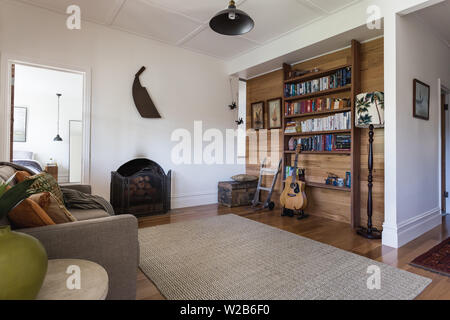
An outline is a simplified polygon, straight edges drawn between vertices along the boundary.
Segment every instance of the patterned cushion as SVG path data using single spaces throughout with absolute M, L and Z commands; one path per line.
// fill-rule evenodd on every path
M 61 204 L 64 204 L 63 195 L 61 190 L 57 182 L 52 175 L 49 174 L 45 172 L 36 175 L 29 178 L 33 178 L 37 180 L 33 183 L 29 190 L 35 193 L 49 192 L 53 194 Z

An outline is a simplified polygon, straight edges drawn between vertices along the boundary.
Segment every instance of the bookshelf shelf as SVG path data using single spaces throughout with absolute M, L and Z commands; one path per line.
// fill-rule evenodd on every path
M 338 70 L 353 66 L 350 64 L 346 64 L 348 65 L 343 65 L 335 68 L 329 69 L 322 71 L 309 73 L 305 75 L 299 77 L 291 78 L 293 79 L 288 79 L 283 82 L 286 84 L 290 84 L 294 83 L 307 81 L 318 78 L 327 76 L 337 71 Z
M 342 108 L 344 109 L 328 110 L 315 112 L 309 113 L 300 114 L 288 115 L 286 116 L 285 114 L 285 119 L 293 119 L 307 117 L 312 117 L 320 115 L 327 115 L 331 114 L 342 113 L 352 111 L 352 109 L 350 108 Z
M 308 187 L 333 190 L 344 192 L 351 192 L 352 190 L 351 188 L 334 186 L 332 185 L 328 185 L 324 183 L 306 182 L 306 186 Z M 285 181 L 287 180 L 283 180 L 283 183 L 287 182 Z
M 351 192 L 351 188 L 343 187 L 339 187 L 331 185 L 328 185 L 324 183 L 320 183 L 306 182 L 307 186 L 317 188 L 319 188 L 333 190 L 347 192 Z
M 309 154 L 326 155 L 351 155 L 351 151 L 343 151 L 337 150 L 339 151 L 302 151 L 301 155 L 302 154 Z M 286 151 L 283 153 L 288 154 L 295 154 L 295 151 Z
M 351 85 L 347 85 L 342 87 L 331 89 L 319 91 L 314 93 L 297 96 L 292 97 L 284 98 L 285 102 L 304 100 L 317 97 L 325 96 L 333 94 L 342 92 L 351 91 L 352 87 Z
M 311 132 L 293 133 L 284 133 L 284 136 L 290 136 L 288 137 L 296 136 L 301 137 L 308 136 L 323 135 L 334 134 L 338 134 L 351 133 L 352 130 L 333 130 L 329 131 L 323 131 Z
M 356 95 L 361 92 L 361 71 L 360 44 L 357 40 L 352 40 L 348 64 L 338 65 L 337 64 L 342 62 L 336 62 L 337 66 L 329 69 L 311 73 L 298 77 L 292 78 L 288 78 L 294 69 L 291 65 L 285 64 L 283 66 L 284 71 L 283 92 L 283 108 L 289 102 L 300 102 L 304 100 L 319 98 L 329 98 L 350 99 L 350 106 L 342 109 L 327 110 L 301 114 L 285 115 L 286 109 L 284 109 L 283 116 L 283 158 L 284 162 L 283 167 L 283 177 L 286 176 L 287 167 L 292 166 L 293 160 L 295 156 L 295 152 L 289 151 L 289 141 L 294 137 L 307 137 L 342 134 L 348 134 L 351 138 L 351 149 L 343 151 L 318 151 L 302 152 L 302 154 L 317 155 L 314 160 L 318 163 L 304 162 L 300 161 L 299 168 L 306 168 L 306 180 L 311 172 L 323 163 L 327 170 L 335 159 L 339 162 L 340 166 L 342 162 L 336 157 L 343 157 L 350 160 L 347 168 L 340 168 L 340 171 L 347 171 L 351 173 L 351 182 L 352 188 L 338 187 L 323 183 L 307 182 L 307 187 L 321 192 L 322 189 L 336 191 L 335 195 L 326 195 L 337 201 L 349 201 L 351 209 L 349 213 L 352 227 L 357 228 L 360 224 L 360 209 L 361 205 L 360 196 L 360 183 L 359 179 L 360 163 L 360 130 L 352 124 L 351 129 L 343 130 L 321 131 L 317 132 L 285 133 L 286 129 L 292 121 L 298 120 L 305 121 L 312 119 L 319 119 L 326 115 L 332 115 L 348 112 L 351 114 L 351 123 L 353 123 L 355 116 L 355 103 Z M 321 78 L 331 76 L 339 72 L 342 68 L 351 68 L 351 84 L 340 87 L 292 97 L 285 97 L 286 86 L 317 80 Z M 343 193 L 349 193 L 350 197 L 346 196 L 344 197 Z M 333 61 L 329 60 L 326 64 L 330 65 Z M 313 201 L 310 201 L 310 205 L 314 206 Z M 323 176 L 324 182 L 327 176 Z

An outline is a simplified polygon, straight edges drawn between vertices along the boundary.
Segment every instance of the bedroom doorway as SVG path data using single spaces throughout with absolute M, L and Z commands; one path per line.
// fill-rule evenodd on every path
M 85 181 L 83 176 L 84 166 L 83 154 L 84 148 L 83 144 L 85 131 L 83 118 L 84 114 L 85 90 L 85 77 L 83 73 L 15 62 L 11 63 L 10 120 L 10 161 L 26 167 L 35 173 L 46 171 L 54 176 L 58 183 L 81 183 Z

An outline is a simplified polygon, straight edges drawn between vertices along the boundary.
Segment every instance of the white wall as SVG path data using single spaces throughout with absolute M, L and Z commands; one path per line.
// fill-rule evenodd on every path
M 395 89 L 396 98 L 395 109 L 390 111 L 395 113 L 395 146 L 396 164 L 395 177 L 396 181 L 395 196 L 395 208 L 390 207 L 385 216 L 391 217 L 385 221 L 383 237 L 383 244 L 398 248 L 441 223 L 440 184 L 440 83 L 448 87 L 450 83 L 450 50 L 435 34 L 427 25 L 414 14 L 404 16 L 394 16 L 395 22 L 387 32 L 395 32 L 396 72 Z M 412 103 L 414 78 L 431 85 L 430 117 L 429 121 L 413 118 Z M 388 102 L 386 108 L 391 108 Z
M 17 151 L 33 151 L 35 159 L 45 166 L 51 157 L 58 165 L 59 182 L 69 182 L 69 120 L 82 120 L 83 88 L 83 75 L 21 65 L 17 63 L 15 78 L 15 106 L 22 106 L 28 108 L 27 133 L 27 142 L 15 142 L 13 148 Z M 64 138 L 62 142 L 54 142 L 57 130 L 57 98 L 56 93 L 61 93 L 60 122 L 60 136 Z M 81 152 L 76 156 L 81 165 Z
M 65 26 L 66 16 L 8 1 L 0 2 L 0 53 L 28 57 L 58 64 L 88 68 L 92 69 L 92 93 L 91 180 L 94 192 L 109 198 L 110 173 L 125 162 L 136 157 L 147 157 L 161 164 L 165 170 L 173 169 L 173 207 L 179 207 L 217 202 L 217 183 L 245 170 L 243 165 L 187 165 L 175 166 L 171 160 L 171 149 L 175 144 L 170 141 L 172 131 L 178 128 L 185 128 L 192 131 L 194 120 L 203 120 L 203 127 L 220 129 L 235 128 L 236 114 L 227 107 L 230 102 L 229 80 L 224 63 L 219 60 L 97 25 L 83 22 L 81 31 L 69 31 Z M 134 105 L 131 92 L 134 76 L 141 66 L 146 66 L 147 70 L 141 77 L 143 85 L 147 87 L 163 119 L 141 119 Z

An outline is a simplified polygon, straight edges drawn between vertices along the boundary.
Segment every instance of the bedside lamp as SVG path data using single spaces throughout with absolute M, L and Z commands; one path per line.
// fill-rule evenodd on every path
M 355 125 L 359 128 L 369 128 L 369 145 L 368 168 L 369 172 L 368 181 L 368 196 L 367 207 L 368 223 L 367 228 L 360 227 L 357 232 L 359 235 L 369 239 L 381 239 L 381 231 L 380 231 L 373 227 L 372 223 L 373 203 L 372 195 L 373 183 L 373 153 L 374 131 L 375 128 L 383 128 L 385 123 L 384 118 L 384 92 L 373 92 L 360 94 L 356 98 L 356 108 Z

